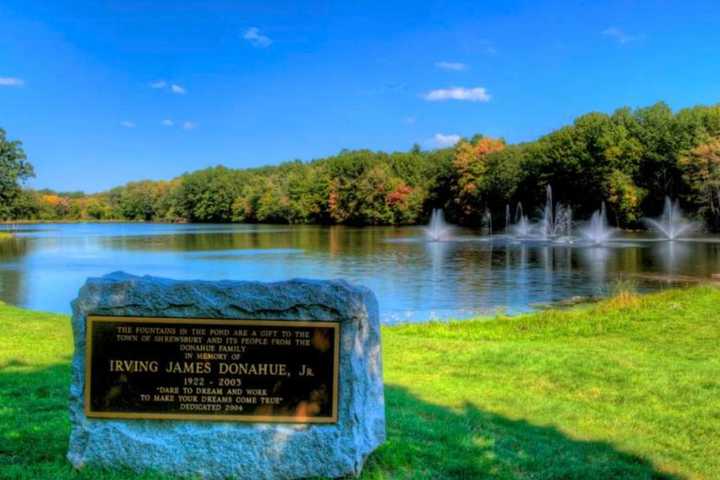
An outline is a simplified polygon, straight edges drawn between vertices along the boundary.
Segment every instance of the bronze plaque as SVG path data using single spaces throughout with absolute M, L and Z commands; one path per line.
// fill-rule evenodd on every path
M 87 316 L 86 336 L 85 414 L 92 418 L 219 420 L 223 421 L 297 423 L 333 423 L 337 421 L 340 323 L 326 322 Z

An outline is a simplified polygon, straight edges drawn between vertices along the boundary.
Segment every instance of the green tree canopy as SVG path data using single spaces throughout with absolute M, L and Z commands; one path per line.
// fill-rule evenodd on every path
M 28 162 L 25 154 L 22 148 L 21 142 L 6 139 L 6 132 L 0 128 L 0 219 L 8 219 L 14 217 L 16 213 L 15 209 L 17 201 L 21 198 L 21 184 L 26 180 L 34 175 L 34 171 L 32 165 Z
M 161 220 L 165 221 L 303 223 L 370 225 L 426 222 L 433 208 L 444 208 L 448 220 L 467 225 L 480 225 L 488 209 L 496 221 L 495 230 L 504 226 L 505 206 L 523 202 L 525 212 L 533 216 L 544 203 L 546 187 L 552 184 L 555 200 L 572 207 L 575 219 L 585 219 L 604 202 L 608 208 L 610 221 L 620 227 L 638 227 L 641 217 L 659 215 L 665 195 L 679 199 L 690 213 L 702 217 L 716 229 L 720 228 L 720 165 L 718 158 L 720 131 L 720 105 L 691 107 L 674 112 L 666 104 L 659 103 L 641 109 L 621 108 L 611 113 L 591 112 L 576 118 L 572 123 L 530 142 L 508 145 L 504 141 L 477 134 L 449 148 L 424 150 L 416 144 L 406 151 L 341 150 L 338 154 L 305 162 L 297 160 L 278 165 L 249 169 L 233 169 L 220 166 L 187 173 L 169 181 L 134 181 L 106 192 L 86 196 L 81 192 L 21 191 L 21 183 L 33 173 L 18 143 L 5 140 L 4 131 L 0 138 L 0 218 Z

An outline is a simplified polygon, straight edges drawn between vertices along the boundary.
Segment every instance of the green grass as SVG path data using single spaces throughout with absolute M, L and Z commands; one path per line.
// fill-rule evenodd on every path
M 719 478 L 720 469 L 720 289 L 703 286 L 639 297 L 623 292 L 605 302 L 562 311 L 553 310 L 511 318 L 387 328 L 383 330 L 388 440 L 367 462 L 363 479 L 509 478 L 541 479 L 548 478 Z M 73 471 L 64 458 L 68 438 L 67 395 L 70 369 L 71 337 L 68 317 L 0 307 L 0 478 L 34 479 L 165 478 L 158 475 L 132 476 L 127 472 Z
M 3 240 L 13 238 L 13 236 L 11 233 L 5 232 L 0 232 L 0 241 Z

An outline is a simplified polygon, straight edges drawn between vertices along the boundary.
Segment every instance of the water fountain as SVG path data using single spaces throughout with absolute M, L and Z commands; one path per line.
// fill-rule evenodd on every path
M 426 239 L 434 242 L 450 240 L 452 227 L 445 222 L 442 209 L 433 209 L 429 225 L 424 230 Z
M 522 203 L 518 202 L 516 209 L 516 215 L 515 222 L 512 228 L 512 230 L 515 236 L 521 238 L 526 238 L 530 236 L 531 230 L 531 226 L 528 217 L 524 215 L 523 210 Z
M 560 203 L 553 204 L 552 188 L 549 184 L 546 189 L 546 204 L 542 212 L 542 220 L 540 226 L 540 235 L 543 240 L 547 240 L 562 237 L 570 237 L 572 233 L 572 212 L 571 208 L 565 206 Z
M 591 216 L 588 222 L 573 235 L 573 212 L 570 207 L 554 201 L 552 188 L 549 184 L 546 188 L 546 199 L 544 207 L 539 211 L 540 217 L 536 222 L 531 222 L 528 216 L 524 214 L 522 202 L 518 202 L 514 212 L 508 203 L 505 207 L 505 235 L 515 241 L 528 242 L 545 242 L 571 244 L 581 239 L 583 244 L 601 245 L 610 242 L 620 229 L 609 227 L 605 202 Z M 657 219 L 642 219 L 650 228 L 670 240 L 674 240 L 698 230 L 701 225 L 685 218 L 677 203 L 666 197 L 662 216 Z M 450 240 L 451 225 L 445 224 L 441 210 L 434 210 L 430 224 L 425 230 L 426 238 L 432 241 Z M 485 208 L 482 212 L 480 221 L 482 236 L 492 236 L 492 216 L 490 210 Z M 623 245 L 616 242 L 617 247 Z
M 615 229 L 613 229 L 608 226 L 605 203 L 603 202 L 600 209 L 593 213 L 590 220 L 589 225 L 582 229 L 580 233 L 587 240 L 596 245 L 605 243 L 615 234 Z
M 667 195 L 665 198 L 663 213 L 659 219 L 653 219 L 647 218 L 643 220 L 649 227 L 670 241 L 677 239 L 682 235 L 691 233 L 699 228 L 699 224 L 689 221 L 684 217 L 678 201 L 673 202 Z
M 482 216 L 481 223 L 481 231 L 483 235 L 492 235 L 492 215 L 489 209 L 485 208 Z

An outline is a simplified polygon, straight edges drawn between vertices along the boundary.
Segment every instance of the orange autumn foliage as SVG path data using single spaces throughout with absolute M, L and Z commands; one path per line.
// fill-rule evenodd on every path
M 407 185 L 402 181 L 394 190 L 387 195 L 387 199 L 389 203 L 393 205 L 405 202 L 408 196 L 413 192 L 413 188 Z
M 459 205 L 461 213 L 465 216 L 476 214 L 482 200 L 482 188 L 487 170 L 487 157 L 492 153 L 505 149 L 505 144 L 504 140 L 484 137 L 474 142 L 461 141 L 456 148 L 453 163 L 456 173 L 457 180 L 455 202 Z

